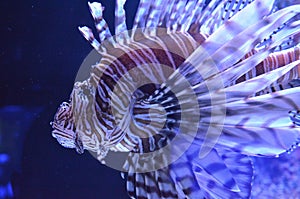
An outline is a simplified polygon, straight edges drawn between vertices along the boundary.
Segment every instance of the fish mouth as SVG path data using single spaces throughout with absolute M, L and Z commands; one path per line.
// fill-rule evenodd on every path
M 55 114 L 54 119 L 50 124 L 53 130 L 52 131 L 52 137 L 54 137 L 61 144 L 60 140 L 64 140 L 63 143 L 69 143 L 74 142 L 76 136 L 75 135 L 75 129 L 72 117 L 72 107 L 69 102 L 65 102 L 61 103 L 57 110 Z

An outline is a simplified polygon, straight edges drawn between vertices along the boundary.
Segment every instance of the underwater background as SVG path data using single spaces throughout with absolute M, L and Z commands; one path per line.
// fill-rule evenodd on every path
M 87 1 L 78 0 L 28 1 L 1 1 L 0 6 L 1 41 L 0 50 L 1 81 L 0 116 L 0 198 L 49 199 L 78 198 L 128 198 L 125 186 L 119 172 L 102 165 L 87 152 L 81 155 L 77 154 L 75 150 L 67 150 L 60 146 L 51 135 L 50 123 L 59 104 L 69 98 L 77 72 L 83 60 L 92 49 L 76 28 L 82 25 L 93 26 L 93 21 L 88 11 Z M 254 158 L 255 176 L 253 187 L 253 198 L 300 198 L 300 150 L 298 149 L 290 154 L 285 154 L 278 158 Z M 108 23 L 113 35 L 114 7 L 114 1 L 101 1 L 105 7 L 104 17 Z M 129 0 L 126 5 L 128 22 L 130 28 L 139 1 Z M 280 6 L 287 6 L 288 1 L 279 1 Z

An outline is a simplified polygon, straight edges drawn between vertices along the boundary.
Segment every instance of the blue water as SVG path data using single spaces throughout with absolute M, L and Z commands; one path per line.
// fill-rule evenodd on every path
M 17 0 L 17 1 L 0 1 L 1 41 L 0 50 L 1 82 L 0 111 L 1 115 L 0 122 L 0 141 L 5 135 L 14 136 L 7 150 L 0 146 L 0 199 L 13 197 L 19 199 L 40 199 L 113 198 L 127 198 L 124 183 L 120 176 L 119 172 L 101 165 L 88 153 L 79 156 L 74 150 L 67 150 L 60 146 L 51 135 L 51 129 L 49 124 L 59 104 L 69 98 L 77 71 L 81 63 L 92 48 L 80 34 L 76 27 L 84 24 L 92 26 L 93 22 L 88 10 L 87 1 L 78 0 L 50 1 Z M 114 5 L 106 3 L 106 18 L 112 19 Z M 6 154 L 11 152 L 18 155 L 9 155 L 13 163 L 6 160 Z M 5 163 L 5 169 L 1 168 Z
M 63 101 L 68 99 L 80 64 L 91 49 L 90 45 L 86 42 L 77 29 L 79 25 L 93 26 L 92 18 L 88 12 L 87 1 L 77 0 L 50 1 L 18 0 L 16 1 L 1 1 L 0 6 L 1 37 L 0 54 L 1 77 L 0 122 L 0 198 L 48 199 L 115 198 L 128 198 L 125 188 L 125 183 L 121 178 L 119 172 L 102 165 L 88 153 L 79 156 L 74 150 L 68 150 L 60 146 L 51 136 L 51 128 L 49 124 L 59 104 Z M 284 156 L 278 159 L 261 159 L 255 158 L 254 164 L 257 168 L 255 177 L 253 193 L 258 198 L 271 198 L 277 196 L 284 196 L 289 193 L 300 194 L 297 184 L 300 180 L 299 168 L 300 164 L 300 151 L 298 150 L 292 154 Z M 111 28 L 113 23 L 114 3 L 107 1 L 102 1 L 106 9 L 104 16 Z M 129 1 L 128 8 L 133 10 L 137 5 L 136 1 Z M 134 14 L 133 12 L 127 16 L 129 27 L 132 22 Z

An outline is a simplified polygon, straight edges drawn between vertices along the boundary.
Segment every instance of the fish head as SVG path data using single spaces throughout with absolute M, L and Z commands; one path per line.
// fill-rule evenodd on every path
M 80 138 L 78 133 L 76 131 L 76 127 L 74 123 L 71 104 L 66 102 L 63 102 L 59 107 L 57 110 L 56 114 L 55 114 L 53 122 L 50 123 L 53 129 L 52 134 L 53 137 L 56 138 L 59 144 L 66 148 L 75 148 L 78 153 L 82 154 L 84 150 L 83 144 Z

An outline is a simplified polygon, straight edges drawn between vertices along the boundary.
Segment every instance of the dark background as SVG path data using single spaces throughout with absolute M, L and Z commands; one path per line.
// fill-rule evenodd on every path
M 62 148 L 51 135 L 51 128 L 49 124 L 53 117 L 60 103 L 69 99 L 77 72 L 82 62 L 92 49 L 88 42 L 83 38 L 76 27 L 86 25 L 93 28 L 93 21 L 87 5 L 87 0 L 39 1 L 17 0 L 15 1 L 0 1 L 0 64 L 1 68 L 0 77 L 0 190 L 0 199 L 4 198 L 5 187 L 9 182 L 12 186 L 14 198 L 19 199 L 102 199 L 123 199 L 128 198 L 125 183 L 121 178 L 120 172 L 102 165 L 87 152 L 81 155 L 77 154 L 75 150 Z M 254 193 L 265 189 L 265 198 L 276 198 L 281 189 L 290 195 L 293 191 L 300 194 L 298 183 L 300 174 L 299 167 L 300 154 L 298 148 L 297 157 L 288 155 L 277 159 L 255 159 L 256 171 Z M 101 1 L 105 7 L 104 15 L 113 35 L 114 13 L 114 0 Z M 128 24 L 130 29 L 139 0 L 128 0 L 126 5 Z M 286 161 L 287 167 L 280 166 Z
M 9 154 L 11 160 L 1 175 L 2 170 L 0 166 L 0 177 L 1 181 L 10 180 L 13 188 L 14 198 L 42 199 L 53 198 L 128 198 L 124 182 L 121 178 L 119 172 L 102 165 L 87 152 L 82 155 L 77 154 L 75 150 L 62 148 L 51 135 L 51 128 L 49 124 L 52 120 L 57 108 L 61 102 L 67 101 L 71 92 L 77 72 L 83 60 L 92 49 L 89 44 L 81 35 L 77 29 L 78 26 L 86 25 L 93 28 L 93 20 L 89 12 L 87 1 L 79 0 L 48 1 L 18 0 L 16 1 L 0 1 L 0 28 L 1 34 L 0 57 L 1 75 L 0 94 L 0 110 L 2 129 L 0 133 L 0 152 Z M 101 1 L 106 8 L 104 16 L 113 32 L 114 1 Z M 127 2 L 126 7 L 128 11 L 128 25 L 131 25 L 138 1 L 131 0 Z M 1 136 L 11 138 L 1 141 Z

